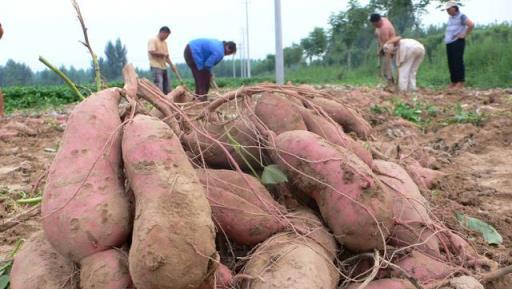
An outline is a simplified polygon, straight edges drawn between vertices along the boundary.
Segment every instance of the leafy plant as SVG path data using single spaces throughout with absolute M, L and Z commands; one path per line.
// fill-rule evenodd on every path
M 20 238 L 16 243 L 14 250 L 11 253 L 8 260 L 0 262 L 0 289 L 5 289 L 9 288 L 10 278 L 9 274 L 12 268 L 13 263 L 13 259 L 17 252 L 21 247 L 23 243 L 23 242 Z
M 476 231 L 481 233 L 488 244 L 492 244 L 497 245 L 501 244 L 503 241 L 502 237 L 497 231 L 494 227 L 476 218 L 467 216 L 461 213 L 456 213 L 456 218 L 461 224 L 463 226 L 471 230 Z
M 395 106 L 393 112 L 394 115 L 413 122 L 419 124 L 423 122 L 422 115 L 421 117 L 422 111 L 420 105 L 416 102 L 414 106 L 412 106 L 406 103 L 399 101 L 395 102 Z
M 468 111 L 464 110 L 464 109 L 460 103 L 457 103 L 457 104 L 454 110 L 454 114 L 452 118 L 449 120 L 453 123 L 470 123 L 476 125 L 480 125 L 484 122 L 485 118 L 486 117 L 482 114 L 476 111 Z

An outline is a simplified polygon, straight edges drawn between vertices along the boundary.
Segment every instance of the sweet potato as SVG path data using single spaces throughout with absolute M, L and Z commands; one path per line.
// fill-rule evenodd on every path
M 121 96 L 119 89 L 108 89 L 92 95 L 76 107 L 71 114 L 63 137 L 62 144 L 49 170 L 48 180 L 44 192 L 42 204 L 42 220 L 43 228 L 48 239 L 58 252 L 78 262 L 83 258 L 124 243 L 129 235 L 131 228 L 131 219 L 128 200 L 124 192 L 121 162 L 120 128 L 121 124 L 118 111 L 118 104 Z
M 336 288 L 339 278 L 336 268 L 332 260 L 332 248 L 327 248 L 307 236 L 302 236 L 292 232 L 285 232 L 273 236 L 260 245 L 251 256 L 244 269 L 243 274 L 249 277 L 244 279 L 241 285 L 241 289 L 332 289 Z M 329 244 L 335 244 L 334 239 L 329 235 L 325 229 L 316 231 L 320 234 L 327 234 L 319 238 L 325 240 L 330 240 Z
M 428 256 L 417 251 L 413 251 L 410 255 L 404 258 L 396 263 L 398 266 L 417 280 L 422 283 L 429 283 L 436 280 L 441 280 L 445 278 L 456 271 L 456 269 L 443 262 L 434 259 Z M 402 274 L 397 270 L 391 274 L 395 276 L 399 276 Z
M 97 253 L 83 259 L 80 265 L 80 289 L 98 289 L 102 288 L 107 289 L 124 289 L 133 288 L 128 266 L 128 254 L 118 249 L 112 249 Z
M 43 232 L 41 231 L 35 233 L 25 242 L 20 250 L 16 255 L 12 269 L 10 273 L 10 288 L 15 289 L 78 289 L 78 280 L 77 271 L 72 261 L 59 254 L 46 239 Z
M 328 99 L 319 97 L 315 97 L 315 98 L 311 100 L 314 104 L 320 106 L 330 117 L 341 125 L 345 131 L 350 132 L 356 133 L 359 138 L 363 139 L 367 139 L 370 135 L 372 128 L 370 124 L 355 111 L 348 107 L 333 100 Z
M 416 247 L 417 250 L 436 256 L 440 256 L 439 245 L 439 241 L 430 227 L 433 223 L 427 211 L 428 203 L 426 199 L 422 196 L 417 186 L 404 169 L 399 165 L 394 163 L 381 160 L 374 160 L 374 169 L 383 183 L 392 188 L 393 194 L 393 214 L 394 218 L 397 223 L 393 228 L 390 240 L 391 244 L 397 246 L 407 246 L 417 244 L 423 244 Z
M 275 201 L 263 185 L 255 178 L 249 175 L 227 170 L 219 170 L 201 169 L 196 171 L 201 182 L 207 192 L 210 205 L 212 209 L 212 213 L 215 224 L 219 227 L 219 231 L 223 232 L 231 239 L 240 244 L 249 245 L 254 245 L 263 241 L 275 233 L 284 229 L 285 223 L 282 217 L 286 210 Z
M 335 144 L 343 147 L 349 150 L 355 154 L 371 168 L 372 166 L 372 155 L 362 144 L 352 139 L 351 137 L 344 133 L 343 128 L 336 123 L 332 123 L 326 118 L 316 115 L 312 111 L 305 109 L 301 109 L 301 114 L 308 130 L 318 135 Z
M 344 246 L 353 251 L 365 251 L 377 248 L 383 248 L 384 243 L 392 224 L 392 192 L 380 182 L 368 166 L 353 153 L 342 147 L 330 143 L 316 134 L 306 131 L 290 131 L 279 135 L 276 139 L 277 153 L 272 155 L 273 160 L 285 171 L 295 187 L 314 198 L 326 223 L 333 232 L 337 240 Z
M 205 129 L 213 138 L 221 142 L 223 147 L 228 151 L 242 169 L 247 170 L 251 166 L 255 168 L 259 167 L 259 160 L 263 153 L 260 147 L 261 146 L 255 128 L 250 121 L 244 118 L 238 118 L 226 123 L 207 123 Z M 184 141 L 187 150 L 191 152 L 192 156 L 195 161 L 201 162 L 203 157 L 208 165 L 214 168 L 225 169 L 232 169 L 234 166 L 229 162 L 225 153 L 220 146 L 200 133 L 194 131 L 184 136 Z M 234 147 L 236 141 L 241 147 L 241 153 L 237 153 Z
M 402 279 L 379 279 L 381 280 L 376 280 L 371 282 L 365 287 L 363 288 L 368 289 L 416 289 L 416 288 L 410 281 Z M 358 289 L 360 285 L 360 284 L 352 284 L 346 289 Z
M 437 171 L 427 168 L 421 166 L 418 161 L 412 159 L 408 159 L 404 164 L 405 168 L 410 175 L 418 186 L 422 191 L 426 191 L 432 189 L 435 179 L 436 179 L 444 175 L 442 172 Z
M 269 129 L 277 134 L 287 131 L 296 130 L 306 130 L 307 128 L 297 107 L 284 97 L 276 94 L 264 93 L 258 100 L 255 109 L 255 114 Z
M 222 264 L 219 264 L 219 266 L 214 274 L 211 279 L 207 280 L 198 288 L 196 289 L 228 289 L 232 288 L 233 278 L 233 274 L 229 268 Z
M 135 195 L 135 217 L 131 248 L 129 254 L 130 271 L 134 285 L 139 289 L 168 289 L 195 288 L 199 286 L 212 270 L 211 258 L 216 258 L 215 243 L 215 231 L 211 216 L 211 210 L 204 190 L 177 137 L 167 125 L 158 119 L 138 114 L 125 128 L 122 142 L 123 156 L 127 177 Z

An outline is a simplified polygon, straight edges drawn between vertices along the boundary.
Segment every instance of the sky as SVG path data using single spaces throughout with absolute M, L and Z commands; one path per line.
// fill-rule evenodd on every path
M 148 68 L 147 53 L 147 40 L 156 35 L 160 26 L 167 25 L 173 32 L 168 40 L 171 57 L 175 63 L 183 62 L 183 51 L 188 41 L 197 38 L 213 38 L 241 43 L 245 22 L 245 0 L 187 0 L 183 1 L 159 0 L 128 1 L 124 0 L 78 0 L 88 28 L 90 41 L 96 53 L 101 56 L 107 41 L 119 38 L 128 48 L 128 61 L 141 68 Z M 90 58 L 86 49 L 78 42 L 84 38 L 70 0 L 0 0 L 0 21 L 5 31 L 4 37 L 0 41 L 0 66 L 10 58 L 27 64 L 34 70 L 40 70 L 45 67 L 37 61 L 39 55 L 43 56 L 56 66 L 64 65 L 85 68 L 89 66 Z M 283 41 L 285 46 L 297 43 L 316 27 L 328 28 L 328 17 L 346 8 L 348 0 L 282 0 Z M 251 58 L 260 59 L 275 51 L 274 30 L 274 0 L 249 0 L 249 45 Z M 497 22 L 512 21 L 512 0 L 465 0 L 465 6 L 461 9 L 468 17 L 478 24 L 487 24 Z M 442 25 L 447 19 L 446 12 L 431 6 L 421 20 L 425 24 Z

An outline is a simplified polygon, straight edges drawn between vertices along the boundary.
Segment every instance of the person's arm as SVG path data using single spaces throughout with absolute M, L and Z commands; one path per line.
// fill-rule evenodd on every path
M 176 67 L 171 60 L 169 55 L 167 55 L 166 60 L 166 61 L 170 66 L 172 70 L 172 71 L 176 72 Z
M 224 56 L 223 53 L 221 54 L 215 51 L 208 57 L 208 58 L 205 62 L 205 68 L 209 70 L 215 66 L 216 64 L 222 60 Z
M 397 45 L 402 38 L 399 36 L 395 36 L 393 37 L 386 42 L 386 44 L 391 44 L 395 46 Z
M 465 22 L 466 26 L 466 31 L 458 35 L 459 40 L 460 39 L 463 39 L 471 33 L 474 28 L 474 22 L 468 18 L 467 18 Z
M 4 32 L 3 29 L 2 25 L 0 23 L 0 40 L 2 37 Z

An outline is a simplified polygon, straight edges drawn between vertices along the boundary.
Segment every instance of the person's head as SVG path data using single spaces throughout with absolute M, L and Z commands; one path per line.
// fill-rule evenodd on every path
M 224 47 L 224 54 L 226 55 L 230 55 L 235 54 L 237 50 L 236 43 L 235 43 L 232 41 L 223 41 Z
M 382 25 L 382 17 L 381 15 L 377 13 L 374 13 L 370 15 L 370 21 L 375 28 L 380 28 Z
M 168 26 L 164 26 L 160 28 L 158 36 L 161 41 L 165 41 L 171 33 L 171 31 Z
M 446 8 L 447 12 L 450 16 L 454 16 L 459 12 L 459 8 L 457 2 L 453 1 L 449 1 L 448 3 L 447 1 Z

